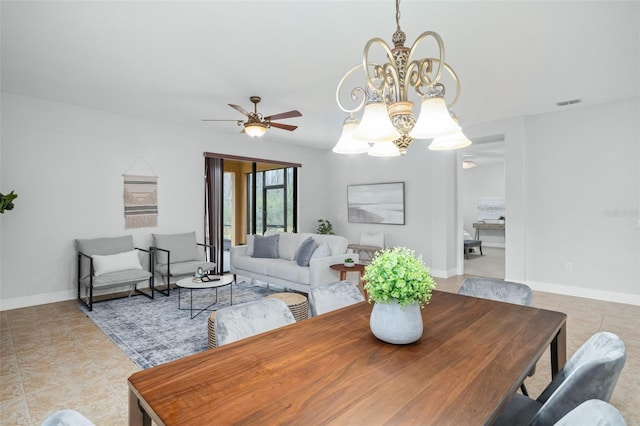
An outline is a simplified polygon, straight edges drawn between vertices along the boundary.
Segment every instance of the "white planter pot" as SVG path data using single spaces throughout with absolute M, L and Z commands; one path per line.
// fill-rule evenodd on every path
M 375 303 L 370 318 L 370 328 L 374 335 L 379 339 L 388 343 L 397 344 L 407 344 L 415 342 L 422 336 L 423 330 L 423 324 L 420 306 L 416 303 L 406 306 L 404 311 L 401 307 L 395 300 L 387 304 Z
M 347 267 L 353 267 L 355 266 L 355 262 L 344 262 L 344 266 Z

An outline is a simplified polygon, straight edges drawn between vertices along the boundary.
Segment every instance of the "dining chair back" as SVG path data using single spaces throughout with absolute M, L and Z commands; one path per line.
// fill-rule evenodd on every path
M 285 303 L 281 300 L 273 298 L 266 298 L 261 300 L 243 303 L 223 308 L 217 311 L 215 318 L 215 332 L 217 345 L 218 347 L 249 337 L 275 329 L 296 322 L 293 315 Z
M 530 287 L 524 284 L 497 279 L 478 277 L 471 277 L 464 280 L 458 291 L 459 294 L 477 297 L 487 299 L 528 306 L 533 306 L 533 293 Z
M 584 402 L 572 410 L 553 426 L 626 426 L 626 423 L 620 412 L 612 405 L 606 402 L 594 399 Z
M 623 341 L 615 334 L 608 332 L 599 332 L 594 335 L 580 347 L 536 400 L 517 394 L 512 398 L 507 407 L 501 414 L 495 425 L 530 425 L 534 426 L 553 425 L 570 412 L 584 402 L 592 399 L 596 399 L 608 402 L 614 389 L 626 359 L 626 349 Z
M 357 286 L 349 281 L 339 281 L 333 283 L 311 286 L 309 293 L 309 299 L 312 315 L 316 316 L 360 302 L 364 301 L 364 298 Z

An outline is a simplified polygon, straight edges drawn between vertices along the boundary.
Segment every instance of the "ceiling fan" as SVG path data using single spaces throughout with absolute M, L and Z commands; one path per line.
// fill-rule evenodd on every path
M 242 131 L 253 137 L 259 137 L 265 134 L 268 128 L 273 127 L 291 131 L 295 130 L 297 126 L 273 122 L 274 120 L 278 120 L 295 117 L 301 117 L 302 115 L 299 111 L 294 110 L 268 116 L 264 116 L 260 113 L 257 112 L 257 104 L 261 101 L 261 97 L 257 96 L 251 96 L 250 100 L 254 105 L 254 112 L 249 112 L 237 105 L 229 104 L 228 105 L 248 117 L 248 121 L 238 120 L 204 119 L 201 121 L 236 121 L 238 126 L 244 126 Z

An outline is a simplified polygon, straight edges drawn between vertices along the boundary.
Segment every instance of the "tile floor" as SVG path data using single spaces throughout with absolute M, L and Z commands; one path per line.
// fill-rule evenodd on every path
M 97 425 L 127 425 L 128 399 L 127 378 L 139 368 L 79 310 L 75 301 L 57 303 L 0 312 L 0 425 L 38 425 L 50 414 L 62 408 L 72 408 L 86 415 Z M 624 339 L 627 349 L 627 361 L 611 401 L 622 413 L 629 425 L 640 425 L 640 307 L 544 293 L 535 292 L 534 300 L 537 307 L 565 312 L 568 316 L 568 357 L 595 332 L 602 330 L 614 332 Z M 538 364 L 536 374 L 526 381 L 530 395 L 537 396 L 550 380 L 549 354 L 545 353 Z M 445 280 L 437 278 L 438 288 L 445 291 L 456 291 L 465 276 L 459 276 Z

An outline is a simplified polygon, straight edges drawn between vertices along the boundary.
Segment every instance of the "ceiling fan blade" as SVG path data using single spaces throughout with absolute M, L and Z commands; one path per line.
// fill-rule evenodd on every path
M 295 130 L 298 126 L 289 125 L 287 124 L 277 123 L 271 122 L 269 126 L 274 127 L 282 129 L 291 131 Z
M 295 117 L 301 117 L 302 115 L 299 111 L 295 110 L 285 112 L 265 117 L 266 120 L 276 120 Z
M 240 120 L 235 119 L 203 119 L 200 121 L 231 121 L 236 122 Z
M 231 104 L 227 104 L 231 107 L 235 109 L 246 116 L 248 116 L 251 114 L 248 112 L 243 108 L 237 105 Z

